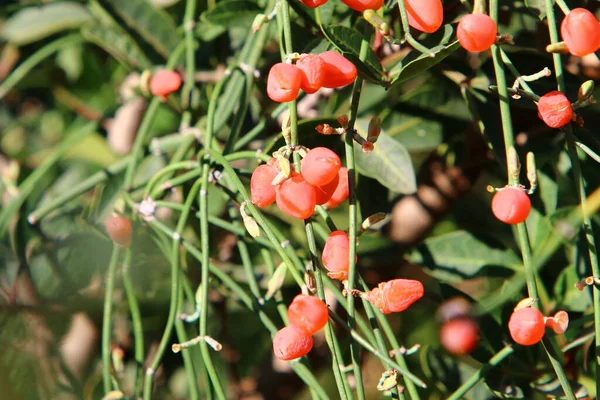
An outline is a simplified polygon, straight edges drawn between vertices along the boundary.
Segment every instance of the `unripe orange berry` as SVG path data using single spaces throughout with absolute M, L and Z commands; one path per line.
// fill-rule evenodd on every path
M 333 279 L 337 279 L 341 281 L 346 280 L 348 276 L 350 251 L 349 246 L 349 236 L 343 231 L 338 230 L 330 233 L 324 247 L 322 254 L 322 262 L 324 267 L 329 271 L 327 275 Z
M 424 288 L 421 282 L 416 280 L 400 279 L 395 279 L 390 281 L 380 283 L 377 288 L 372 289 L 370 292 L 366 293 L 366 299 L 385 314 L 404 311 L 411 305 L 418 300 L 424 295 Z
M 361 12 L 368 10 L 377 10 L 383 6 L 385 0 L 342 0 L 342 2 L 352 9 Z
M 341 167 L 341 163 L 340 159 L 335 152 L 324 147 L 317 147 L 310 150 L 303 159 L 301 165 L 301 173 L 308 183 L 315 186 L 322 186 L 331 182 L 338 174 Z
M 404 2 L 408 18 L 409 25 L 417 30 L 428 33 L 432 33 L 438 30 L 443 21 L 443 8 L 441 0 L 404 0 Z
M 325 75 L 325 63 L 318 55 L 309 54 L 305 55 L 302 55 L 296 63 L 296 65 L 302 73 L 302 79 L 300 88 L 306 93 L 311 94 L 317 92 L 322 86 Z
M 570 53 L 576 56 L 584 56 L 593 53 L 600 48 L 600 24 L 596 17 L 588 10 L 581 8 L 575 8 L 568 13 L 561 23 L 561 35 L 567 46 Z
M 538 102 L 538 115 L 550 128 L 559 128 L 568 124 L 573 118 L 574 112 L 571 103 L 565 95 L 565 94 L 559 91 L 551 91 L 540 98 Z
M 255 205 L 262 208 L 266 207 L 275 202 L 276 196 L 275 186 L 271 184 L 273 180 L 278 174 L 277 168 L 275 166 L 268 164 L 264 164 L 257 167 L 252 174 L 250 185 L 251 193 L 251 202 Z
M 440 340 L 444 348 L 450 353 L 456 355 L 464 355 L 472 352 L 477 347 L 479 340 L 479 328 L 475 321 L 468 317 L 455 318 L 444 323 L 440 331 Z
M 302 72 L 294 65 L 283 63 L 277 63 L 270 68 L 267 80 L 267 94 L 273 101 L 280 102 L 289 102 L 294 100 L 297 98 L 302 80 Z
M 327 3 L 328 0 L 300 0 L 304 5 L 310 8 L 316 8 Z
M 488 15 L 481 13 L 473 13 L 465 16 L 461 19 L 457 27 L 457 38 L 461 46 L 468 51 L 473 52 L 481 52 L 487 50 L 495 43 L 497 34 L 497 28 L 495 23 Z
M 111 239 L 118 245 L 122 247 L 129 247 L 132 241 L 133 228 L 130 220 L 122 216 L 112 216 L 107 219 L 105 226 L 106 231 Z
M 334 192 L 331 196 L 329 200 L 325 204 L 325 208 L 332 209 L 336 208 L 349 197 L 349 190 L 348 171 L 346 167 L 342 167 L 338 172 L 339 180 Z
M 492 200 L 491 206 L 494 216 L 504 223 L 511 224 L 516 224 L 524 222 L 527 218 L 531 209 L 531 202 L 528 195 L 520 188 L 509 186 L 506 187 L 496 192 Z
M 308 334 L 313 335 L 323 328 L 326 324 L 328 320 L 328 309 L 325 303 L 317 297 L 301 294 L 294 298 L 288 309 L 288 317 L 289 325 L 306 331 Z
M 161 99 L 165 100 L 168 95 L 179 90 L 182 83 L 181 78 L 179 74 L 173 71 L 163 69 L 160 70 L 152 76 L 150 84 L 150 89 L 151 93 L 155 96 L 159 96 Z
M 306 219 L 313 215 L 316 204 L 316 195 L 315 188 L 307 182 L 301 174 L 293 173 L 288 179 L 276 188 L 276 202 L 279 208 L 285 213 L 296 218 L 302 219 Z
M 334 51 L 326 51 L 318 56 L 325 62 L 323 85 L 326 88 L 337 88 L 342 87 L 354 82 L 357 76 L 357 70 L 353 63 L 348 60 L 342 55 Z
M 340 178 L 337 173 L 333 180 L 327 184 L 322 186 L 315 186 L 316 198 L 316 205 L 322 205 L 330 201 L 331 198 L 335 192 L 338 186 Z
M 508 325 L 511 337 L 517 343 L 526 346 L 533 345 L 541 341 L 545 333 L 545 329 L 544 318 L 542 314 L 538 309 L 528 307 L 522 308 L 512 313 Z
M 305 331 L 292 326 L 287 326 L 277 332 L 273 340 L 273 350 L 276 357 L 282 360 L 291 360 L 299 358 L 309 353 L 313 346 L 313 338 Z

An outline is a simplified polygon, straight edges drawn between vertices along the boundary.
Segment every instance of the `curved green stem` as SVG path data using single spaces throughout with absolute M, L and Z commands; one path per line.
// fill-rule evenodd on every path
M 103 375 L 103 385 L 105 394 L 109 393 L 112 389 L 111 360 L 111 350 L 112 324 L 113 302 L 116 275 L 121 249 L 117 244 L 114 244 L 106 278 L 106 290 L 105 292 L 102 331 L 102 353 Z

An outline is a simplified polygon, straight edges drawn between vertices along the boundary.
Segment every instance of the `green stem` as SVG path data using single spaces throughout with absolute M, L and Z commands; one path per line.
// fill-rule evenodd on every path
M 474 374 L 457 389 L 447 400 L 458 400 L 463 399 L 467 392 L 471 389 L 493 368 L 501 363 L 508 356 L 513 353 L 514 349 L 510 346 L 506 346 L 500 351 L 496 354 Z
M 125 253 L 124 260 L 122 266 L 122 279 L 132 319 L 134 342 L 134 356 L 136 364 L 135 369 L 135 382 L 134 397 L 138 398 L 141 392 L 143 380 L 142 369 L 144 361 L 144 335 L 141 314 L 131 277 L 130 271 L 132 258 L 132 251 L 128 248 Z
M 184 27 L 185 35 L 186 63 L 186 77 L 182 92 L 182 105 L 185 109 L 189 108 L 192 92 L 194 88 L 195 60 L 195 46 L 196 44 L 194 36 L 194 22 L 197 0 L 187 0 L 186 5 L 183 23 Z
M 433 58 L 436 55 L 430 49 L 424 46 L 417 41 L 412 36 L 410 32 L 410 27 L 404 1 L 397 1 L 398 6 L 400 14 L 404 38 L 413 48 L 420 52 Z
M 190 400 L 197 400 L 200 398 L 198 386 L 198 374 L 194 365 L 193 358 L 190 350 L 184 350 L 181 352 L 184 363 L 184 368 L 186 372 L 190 394 Z M 179 343 L 184 343 L 188 341 L 188 337 L 184 323 L 180 319 L 176 318 L 175 321 L 175 328 Z M 179 286 L 178 302 L 179 306 L 177 312 L 179 313 L 183 311 L 183 286 Z
M 112 326 L 113 300 L 116 275 L 121 249 L 118 245 L 114 244 L 106 278 L 106 288 L 104 300 L 104 305 L 102 331 L 102 349 L 103 379 L 104 393 L 107 394 L 112 390 L 111 361 L 111 348 Z

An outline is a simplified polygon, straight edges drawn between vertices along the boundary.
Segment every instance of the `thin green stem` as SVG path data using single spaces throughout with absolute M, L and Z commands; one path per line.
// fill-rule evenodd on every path
M 435 57 L 435 54 L 428 48 L 419 43 L 418 41 L 413 38 L 410 32 L 410 28 L 408 20 L 408 17 L 404 1 L 397 1 L 398 6 L 403 30 L 404 38 L 410 45 L 418 51 L 430 57 Z
M 102 331 L 102 347 L 103 381 L 104 393 L 107 394 L 112 390 L 111 359 L 112 316 L 113 312 L 113 302 L 115 283 L 117 270 L 121 249 L 118 245 L 114 244 L 110 261 L 106 277 L 106 290 L 105 292 Z
M 186 5 L 183 23 L 184 27 L 185 35 L 186 63 L 186 77 L 182 92 L 182 105 L 185 109 L 189 108 L 192 92 L 194 88 L 195 60 L 195 48 L 196 44 L 194 34 L 194 22 L 197 0 L 187 0 Z
M 182 359 L 183 357 L 185 371 L 186 371 L 191 400 L 197 400 L 200 398 L 198 386 L 198 376 L 190 350 L 182 350 Z M 183 321 L 176 317 L 174 324 L 179 343 L 184 343 L 188 341 L 188 336 Z M 179 285 L 178 304 L 179 304 L 177 312 L 179 313 L 183 311 L 183 285 Z
M 452 395 L 447 398 L 447 400 L 458 400 L 463 399 L 467 392 L 475 386 L 480 380 L 484 378 L 487 373 L 493 368 L 501 363 L 508 356 L 513 353 L 514 349 L 510 346 L 506 346 L 500 351 L 496 354 L 474 374 L 457 389 Z

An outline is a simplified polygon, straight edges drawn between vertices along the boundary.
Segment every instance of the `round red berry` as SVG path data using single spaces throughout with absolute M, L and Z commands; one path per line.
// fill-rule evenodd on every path
M 568 124 L 573 119 L 574 113 L 571 103 L 563 93 L 559 91 L 552 91 L 541 97 L 538 102 L 538 115 L 550 128 L 559 128 Z
M 538 309 L 528 307 L 522 308 L 512 313 L 508 325 L 511 337 L 517 343 L 526 346 L 533 345 L 541 341 L 545 333 L 545 329 L 544 318 L 542 314 Z
M 338 171 L 339 180 L 335 190 L 328 201 L 324 204 L 326 208 L 331 209 L 336 208 L 349 197 L 349 189 L 348 172 L 347 168 L 343 167 Z
M 302 72 L 294 65 L 283 63 L 277 63 L 271 67 L 268 75 L 267 84 L 267 94 L 273 101 L 280 102 L 289 102 L 294 100 L 297 98 L 302 80 Z
M 570 53 L 576 56 L 584 56 L 593 53 L 600 48 L 600 24 L 596 17 L 588 10 L 581 8 L 575 8 L 568 13 L 561 23 L 561 35 L 567 46 Z
M 438 30 L 443 21 L 443 8 L 441 0 L 404 0 L 404 2 L 408 18 L 409 25 L 417 30 L 428 33 L 432 33 Z
M 352 9 L 361 12 L 368 10 L 377 10 L 383 6 L 385 0 L 342 0 L 342 2 Z
M 315 186 L 316 198 L 316 205 L 322 205 L 330 201 L 331 198 L 335 191 L 338 186 L 340 178 L 337 173 L 333 180 L 327 184 L 322 186 Z
M 453 319 L 444 323 L 440 331 L 440 340 L 444 348 L 450 353 L 456 355 L 464 355 L 472 352 L 477 347 L 479 340 L 479 329 L 477 323 L 468 317 L 461 317 L 459 318 Z
M 273 180 L 278 174 L 277 168 L 273 165 L 268 164 L 264 164 L 257 167 L 252 174 L 250 185 L 251 193 L 251 202 L 255 205 L 262 208 L 266 207 L 275 202 L 276 198 L 275 186 L 271 184 Z
M 330 233 L 324 247 L 322 254 L 322 262 L 324 267 L 329 271 L 327 275 L 333 279 L 337 279 L 343 281 L 347 279 L 349 267 L 349 256 L 350 252 L 349 239 L 348 235 L 343 231 L 338 230 Z
M 328 309 L 325 303 L 317 297 L 301 294 L 294 298 L 288 309 L 287 317 L 288 316 L 289 325 L 306 331 L 308 334 L 313 335 L 323 328 L 327 324 L 328 318 Z
M 366 299 L 372 304 L 381 310 L 385 315 L 393 312 L 400 312 L 405 310 L 424 295 L 424 288 L 421 282 L 416 280 L 400 279 L 395 279 L 387 282 L 383 282 L 366 294 Z
M 328 0 L 300 0 L 304 5 L 310 8 L 316 8 L 323 5 L 327 3 Z
M 495 43 L 497 34 L 497 28 L 495 23 L 488 15 L 481 13 L 473 13 L 465 16 L 461 19 L 457 27 L 457 38 L 461 46 L 468 51 L 473 52 L 481 52 L 487 50 Z
M 318 55 L 324 62 L 324 70 L 323 87 L 328 88 L 337 88 L 345 86 L 355 81 L 357 74 L 357 70 L 353 63 L 340 54 L 334 51 L 328 51 Z
M 301 173 L 308 183 L 315 186 L 322 186 L 331 182 L 338 174 L 341 167 L 341 163 L 340 159 L 335 152 L 324 147 L 316 147 L 308 152 L 302 161 L 301 166 Z
M 292 326 L 288 326 L 283 328 L 277 332 L 273 340 L 273 350 L 276 357 L 282 360 L 291 360 L 299 358 L 309 353 L 313 346 L 313 338 L 305 331 Z
M 524 222 L 527 218 L 531 209 L 531 202 L 528 196 L 523 189 L 516 187 L 508 186 L 496 192 L 492 200 L 491 208 L 494 215 L 497 218 L 501 221 L 508 224 L 516 224 Z
M 313 215 L 316 204 L 316 196 L 315 187 L 308 183 L 301 174 L 296 173 L 292 173 L 289 179 L 288 179 L 276 188 L 276 202 L 278 207 L 285 213 L 296 218 L 302 219 L 306 219 Z
M 180 87 L 182 83 L 181 77 L 178 73 L 168 70 L 164 69 L 160 70 L 152 76 L 150 84 L 150 91 L 154 96 L 158 96 L 164 99 L 170 94 L 177 91 Z
M 130 220 L 122 216 L 113 216 L 107 219 L 105 226 L 106 231 L 111 239 L 117 244 L 122 247 L 129 247 L 132 241 L 133 228 Z
M 306 54 L 307 55 L 302 55 L 296 63 L 296 65 L 302 73 L 302 79 L 300 88 L 306 93 L 311 94 L 317 92 L 322 86 L 325 75 L 325 63 L 318 55 Z

